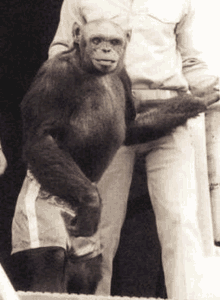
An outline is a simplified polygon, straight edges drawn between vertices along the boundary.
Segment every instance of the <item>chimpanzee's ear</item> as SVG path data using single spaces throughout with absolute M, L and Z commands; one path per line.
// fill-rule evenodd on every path
M 130 42 L 132 33 L 132 29 L 128 30 L 127 29 L 126 35 L 127 41 Z
M 81 30 L 80 26 L 76 21 L 73 25 L 72 29 L 72 33 L 74 40 L 74 42 L 79 44 L 80 42 L 81 34 Z

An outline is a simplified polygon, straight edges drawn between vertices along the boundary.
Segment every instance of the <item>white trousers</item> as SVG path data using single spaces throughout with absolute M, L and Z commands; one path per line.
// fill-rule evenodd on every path
M 198 193 L 196 180 L 195 159 L 195 154 L 192 136 L 192 133 L 187 126 L 179 127 L 170 135 L 148 143 L 135 146 L 126 147 L 124 146 L 119 149 L 113 161 L 104 174 L 99 184 L 99 188 L 103 201 L 103 208 L 100 225 L 101 237 L 101 242 L 104 248 L 103 257 L 103 277 L 97 289 L 96 294 L 106 295 L 110 294 L 112 271 L 112 262 L 117 249 L 120 237 L 121 228 L 125 218 L 128 195 L 132 177 L 135 155 L 137 152 L 146 154 L 146 161 L 147 183 L 151 200 L 155 215 L 158 234 L 162 250 L 162 259 L 168 298 L 185 299 L 199 298 L 203 296 L 203 286 L 201 286 L 204 268 L 204 255 L 213 250 L 207 249 L 208 245 L 204 246 L 203 233 L 201 229 L 201 223 L 206 221 L 210 222 L 209 210 L 208 217 L 199 218 L 199 210 L 198 203 L 201 203 L 203 212 L 205 209 L 202 192 Z M 209 224 L 205 224 L 210 228 L 206 230 L 205 235 L 212 234 Z M 209 236 L 211 242 L 207 243 L 211 245 L 213 236 Z M 202 187 L 208 189 L 208 182 L 206 182 L 206 187 Z

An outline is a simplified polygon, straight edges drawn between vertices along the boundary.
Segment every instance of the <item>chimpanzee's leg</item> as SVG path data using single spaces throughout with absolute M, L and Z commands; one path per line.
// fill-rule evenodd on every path
M 66 275 L 67 289 L 68 293 L 89 294 L 94 294 L 96 290 L 98 282 L 99 282 L 102 276 L 101 277 L 101 272 L 102 254 L 101 254 L 97 256 L 96 257 L 85 260 L 74 261 L 74 260 L 70 258 L 67 260 L 66 269 Z
M 65 250 L 60 247 L 43 247 L 41 248 L 31 249 L 29 250 L 18 252 L 12 255 L 13 267 L 13 275 L 12 282 L 16 290 L 31 291 L 48 292 L 52 292 L 65 293 L 66 292 L 65 276 L 64 276 L 66 260 Z

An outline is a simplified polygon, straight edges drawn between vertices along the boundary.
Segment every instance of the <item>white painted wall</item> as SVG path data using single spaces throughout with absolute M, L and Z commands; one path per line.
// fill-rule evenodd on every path
M 202 28 L 197 28 L 197 33 L 196 35 L 199 40 L 204 51 L 204 55 L 210 67 L 214 72 L 220 76 L 220 0 L 196 0 L 200 9 L 198 13 L 201 19 Z

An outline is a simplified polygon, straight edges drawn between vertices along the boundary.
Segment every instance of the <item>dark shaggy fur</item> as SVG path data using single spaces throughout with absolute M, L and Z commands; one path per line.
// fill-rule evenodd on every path
M 142 104 L 139 108 L 138 113 L 134 121 L 131 122 L 127 130 L 126 135 L 126 139 L 125 144 L 128 145 L 142 143 L 147 142 L 151 140 L 157 139 L 170 133 L 177 127 L 181 125 L 184 125 L 189 118 L 193 118 L 199 115 L 199 113 L 204 112 L 208 106 L 214 103 L 219 100 L 219 96 L 215 93 L 209 95 L 202 98 L 191 96 L 193 95 L 181 94 L 176 97 L 166 100 L 157 100 L 147 101 Z

